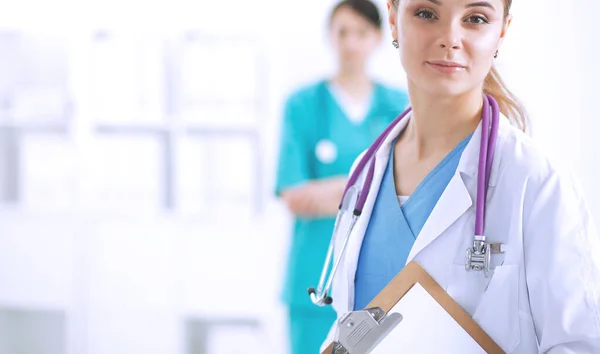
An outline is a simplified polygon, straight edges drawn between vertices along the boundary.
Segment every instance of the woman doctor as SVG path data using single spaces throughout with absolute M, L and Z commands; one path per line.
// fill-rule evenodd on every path
M 529 138 L 509 121 L 522 128 L 525 124 L 525 112 L 504 85 L 493 65 L 510 23 L 511 0 L 388 0 L 389 22 L 402 65 L 406 71 L 412 111 L 393 128 L 375 155 L 374 175 L 362 214 L 354 228 L 332 287 L 333 306 L 339 316 L 365 307 L 409 261 L 417 261 L 491 337 L 506 353 L 600 353 L 600 247 L 598 234 L 582 196 L 572 180 L 545 156 Z M 483 132 L 481 126 L 485 92 L 499 103 L 501 115 L 487 194 L 484 233 L 488 241 L 503 244 L 504 253 L 491 253 L 490 275 L 486 278 L 482 271 L 465 270 L 465 251 L 473 246 L 480 144 Z M 346 230 L 339 230 L 333 252 L 338 256 Z M 361 187 L 367 173 L 366 167 L 355 184 Z M 334 339 L 335 324 L 323 348 Z
M 365 71 L 371 53 L 381 44 L 381 18 L 377 7 L 369 0 L 345 0 L 338 3 L 331 12 L 329 23 L 329 37 L 338 59 L 338 71 L 333 77 L 316 82 L 297 90 L 287 100 L 284 111 L 276 186 L 276 192 L 283 200 L 295 217 L 282 300 L 289 309 L 289 325 L 292 353 L 315 353 L 326 336 L 331 323 L 335 318 L 335 312 L 329 308 L 315 308 L 306 296 L 306 290 L 320 273 L 321 263 L 327 251 L 337 209 L 346 179 L 345 175 L 351 167 L 353 161 L 390 122 L 408 106 L 408 99 L 405 93 L 373 80 Z

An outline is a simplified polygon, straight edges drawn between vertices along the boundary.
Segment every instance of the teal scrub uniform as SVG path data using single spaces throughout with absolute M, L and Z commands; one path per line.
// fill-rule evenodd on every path
M 336 176 L 347 176 L 353 162 L 399 114 L 409 106 L 407 93 L 375 82 L 370 107 L 364 120 L 358 123 L 352 122 L 346 115 L 328 88 L 326 81 L 322 81 L 301 89 L 291 95 L 285 104 L 276 183 L 276 193 L 308 181 Z M 289 308 L 291 348 L 293 354 L 304 354 L 317 353 L 335 319 L 335 313 L 330 306 L 320 308 L 312 304 L 307 292 L 309 286 L 317 287 L 333 229 L 335 218 L 298 218 L 294 220 L 293 231 L 282 297 L 283 301 Z

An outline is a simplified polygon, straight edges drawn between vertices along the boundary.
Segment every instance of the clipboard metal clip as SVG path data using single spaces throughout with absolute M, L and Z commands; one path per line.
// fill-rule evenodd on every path
M 380 307 L 374 307 L 363 310 L 350 312 L 344 315 L 338 322 L 338 328 L 337 339 L 333 344 L 332 354 L 366 354 L 371 352 L 403 319 L 402 315 L 398 313 L 386 314 Z

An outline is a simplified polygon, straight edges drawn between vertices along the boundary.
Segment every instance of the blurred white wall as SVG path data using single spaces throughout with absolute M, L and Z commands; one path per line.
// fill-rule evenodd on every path
M 85 4 L 63 0 L 51 2 L 31 0 L 11 3 L 11 11 L 0 11 L 0 29 L 27 34 L 35 38 L 57 38 L 66 44 L 68 89 L 73 105 L 72 118 L 65 123 L 66 133 L 26 133 L 19 142 L 18 201 L 3 202 L 0 212 L 0 311 L 22 311 L 24 320 L 30 321 L 30 312 L 44 314 L 50 311 L 64 313 L 65 354 L 200 353 L 190 346 L 190 333 L 201 331 L 202 323 L 239 323 L 240 327 L 216 327 L 209 341 L 210 354 L 238 353 L 240 343 L 248 343 L 247 353 L 282 353 L 286 346 L 285 312 L 277 302 L 287 247 L 289 216 L 272 196 L 281 107 L 285 96 L 299 85 L 330 74 L 335 66 L 327 45 L 326 18 L 333 1 L 308 0 L 290 3 L 262 0 L 231 3 L 211 1 L 90 1 Z M 527 0 L 514 2 L 513 26 L 497 62 L 509 85 L 526 105 L 532 117 L 532 136 L 557 160 L 569 167 L 580 176 L 596 218 L 600 220 L 600 190 L 595 183 L 599 173 L 593 158 L 598 149 L 595 100 L 600 74 L 594 59 L 598 53 L 593 36 L 600 28 L 592 16 L 600 5 L 590 1 Z M 386 37 L 369 68 L 375 77 L 401 87 L 405 80 L 386 28 Z M 52 107 L 63 102 L 50 91 L 40 94 L 7 84 L 11 92 L 19 92 L 23 107 Z M 4 127 L 39 128 L 39 121 L 7 119 L 0 120 Z M 42 341 L 48 336 L 30 329 L 23 337 L 28 341 Z M 234 133 L 240 128 L 258 138 L 258 146 Z M 175 69 L 183 70 L 183 79 L 171 80 Z M 206 77 L 216 75 L 221 81 L 206 85 Z M 258 185 L 240 174 L 261 177 Z M 0 172 L 0 187 L 9 174 L 5 169 Z M 216 168 L 217 161 L 230 161 L 224 169 Z M 254 164 L 253 148 L 261 154 Z M 27 328 L 44 328 L 33 321 Z M 28 58 L 44 60 L 33 53 Z M 257 210 L 256 196 L 263 208 Z
M 576 12 L 578 19 L 575 26 L 575 33 L 566 40 L 579 43 L 581 55 L 579 62 L 576 66 L 569 66 L 564 68 L 565 76 L 575 75 L 580 77 L 582 82 L 579 101 L 569 102 L 570 107 L 576 108 L 578 104 L 582 120 L 579 139 L 581 142 L 582 152 L 580 156 L 580 165 L 581 177 L 587 196 L 587 200 L 594 213 L 596 220 L 600 219 L 600 177 L 600 170 L 597 157 L 600 152 L 600 143 L 597 135 L 600 130 L 600 116 L 598 112 L 598 93 L 600 93 L 600 67 L 597 63 L 597 59 L 600 55 L 600 40 L 597 35 L 600 26 L 595 15 L 600 9 L 600 3 L 593 1 L 578 1 L 579 5 L 585 4 L 585 11 Z M 564 116 L 565 124 L 571 124 L 572 115 Z

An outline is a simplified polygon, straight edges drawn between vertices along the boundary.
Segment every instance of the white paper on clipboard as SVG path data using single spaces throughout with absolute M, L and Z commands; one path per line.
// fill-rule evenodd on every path
M 485 354 L 486 352 L 443 308 L 420 284 L 416 283 L 398 302 L 388 313 L 398 312 L 402 315 L 403 319 L 380 343 L 370 354 L 410 353 L 415 354 L 445 353 L 450 354 L 454 353 Z

